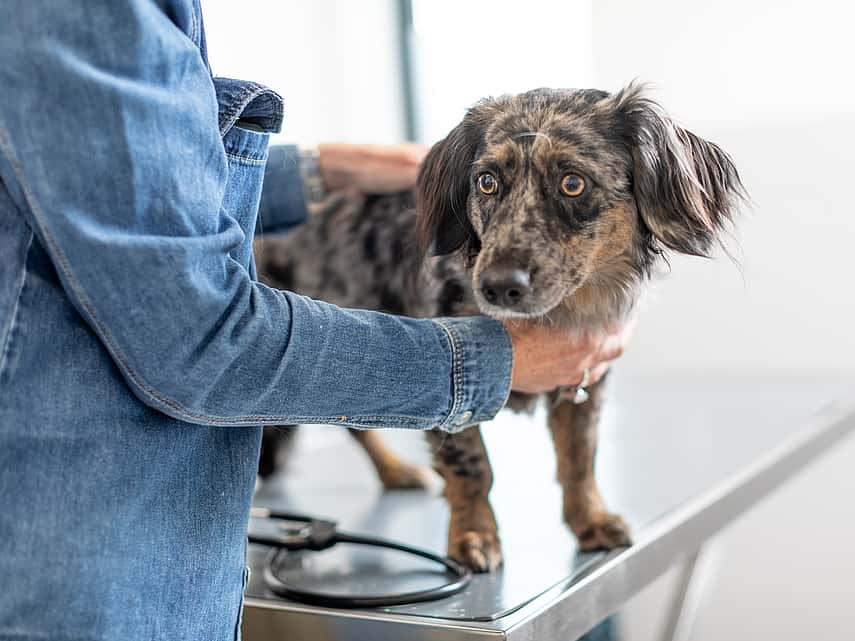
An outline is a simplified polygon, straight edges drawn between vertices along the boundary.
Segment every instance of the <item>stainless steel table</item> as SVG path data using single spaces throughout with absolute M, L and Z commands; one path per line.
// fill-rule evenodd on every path
M 554 458 L 542 408 L 532 416 L 503 413 L 484 430 L 495 473 L 493 499 L 505 553 L 505 566 L 495 575 L 478 575 L 462 594 L 437 602 L 372 610 L 336 610 L 306 606 L 274 598 L 264 587 L 258 567 L 264 551 L 252 546 L 248 555 L 254 570 L 246 592 L 244 634 L 246 641 L 286 641 L 490 639 L 570 641 L 584 634 L 675 564 L 684 563 L 683 589 L 689 585 L 693 562 L 706 540 L 855 428 L 855 386 L 839 381 L 664 377 L 624 378 L 617 374 L 602 425 L 597 470 L 603 492 L 611 508 L 623 514 L 634 528 L 636 545 L 612 553 L 578 554 L 574 539 L 561 521 L 560 489 L 554 479 Z M 342 529 L 398 540 L 444 552 L 447 511 L 440 494 L 409 491 L 383 492 L 364 454 L 341 428 L 303 428 L 286 473 L 258 489 L 255 504 L 337 519 Z M 396 553 L 367 552 L 352 546 L 340 546 L 302 559 L 313 586 L 338 592 L 406 590 L 438 582 L 431 567 Z M 420 435 L 390 430 L 388 440 L 411 460 L 429 461 L 427 445 Z M 676 631 L 682 601 L 678 600 L 667 629 Z

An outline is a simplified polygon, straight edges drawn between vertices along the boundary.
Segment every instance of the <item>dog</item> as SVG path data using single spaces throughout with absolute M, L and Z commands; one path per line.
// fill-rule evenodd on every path
M 677 125 L 635 82 L 619 91 L 543 89 L 479 101 L 447 136 L 431 148 L 421 167 L 415 193 L 361 197 L 336 194 L 302 226 L 284 237 L 265 236 L 254 245 L 260 279 L 270 285 L 342 305 L 417 317 L 486 315 L 497 318 L 542 319 L 576 332 L 626 320 L 669 252 L 706 257 L 731 227 L 746 193 L 732 159 L 724 150 Z M 588 401 L 575 405 L 557 390 L 547 395 L 549 424 L 557 457 L 557 475 L 563 491 L 563 515 L 583 551 L 631 545 L 630 529 L 621 517 L 607 510 L 594 476 L 598 418 L 606 395 L 602 380 L 588 389 Z M 447 554 L 478 572 L 493 571 L 503 560 L 496 522 L 488 497 L 493 476 L 478 425 L 451 435 L 429 430 L 436 469 L 444 479 L 450 513 Z M 368 453 L 386 487 L 421 487 L 424 473 L 399 459 L 384 446 L 377 431 L 352 431 Z M 266 431 L 260 470 L 265 476 L 275 469 L 278 443 L 290 433 Z M 530 409 L 538 397 L 512 392 L 507 405 L 516 410 Z

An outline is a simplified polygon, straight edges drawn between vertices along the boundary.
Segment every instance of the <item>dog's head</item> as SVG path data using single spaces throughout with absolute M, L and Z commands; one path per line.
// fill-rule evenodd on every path
M 485 100 L 473 106 L 459 125 L 431 149 L 422 166 L 418 184 L 421 242 L 436 255 L 464 251 L 472 263 L 473 286 L 479 307 L 486 314 L 499 317 L 545 315 L 586 283 L 616 264 L 630 262 L 642 272 L 662 248 L 693 255 L 706 256 L 735 211 L 735 204 L 744 192 L 731 158 L 720 148 L 675 125 L 636 84 L 614 94 L 596 90 L 535 90 L 524 94 Z

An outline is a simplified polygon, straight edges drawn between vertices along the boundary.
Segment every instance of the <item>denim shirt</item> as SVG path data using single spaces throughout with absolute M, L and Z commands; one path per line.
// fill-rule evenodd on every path
M 255 476 L 261 424 L 336 423 L 349 426 L 457 429 L 492 417 L 505 402 L 509 386 L 512 347 L 501 324 L 488 318 L 416 320 L 341 308 L 255 283 L 251 244 L 267 156 L 268 133 L 280 127 L 283 103 L 275 93 L 257 84 L 212 78 L 206 59 L 201 15 L 197 1 L 94 0 L 61 6 L 39 0 L 0 3 L 0 582 L 0 639 L 233 639 L 238 635 L 248 510 Z M 302 215 L 294 169 L 274 171 L 266 205 L 294 221 Z

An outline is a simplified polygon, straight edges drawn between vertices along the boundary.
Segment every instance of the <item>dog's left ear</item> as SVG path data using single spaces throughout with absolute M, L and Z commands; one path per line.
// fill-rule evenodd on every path
M 732 222 L 739 203 L 747 197 L 733 161 L 721 148 L 676 125 L 655 102 L 645 97 L 641 86 L 633 84 L 610 98 L 628 138 L 633 160 L 633 187 L 636 204 L 642 219 L 652 233 L 664 246 L 681 253 L 699 256 L 709 256 L 711 247 L 726 227 Z

